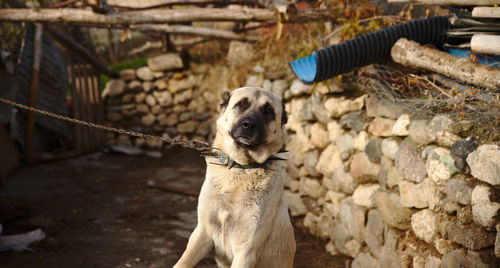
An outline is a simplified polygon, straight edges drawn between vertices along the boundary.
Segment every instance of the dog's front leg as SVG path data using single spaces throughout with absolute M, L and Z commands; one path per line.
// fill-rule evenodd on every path
M 244 249 L 237 252 L 236 253 L 233 260 L 231 267 L 232 268 L 254 268 L 257 260 L 256 252 L 253 250 L 248 249 Z
M 193 267 L 212 249 L 214 245 L 212 239 L 208 235 L 205 229 L 199 225 L 198 225 L 190 236 L 186 249 L 179 260 L 174 266 L 174 268 L 188 268 Z

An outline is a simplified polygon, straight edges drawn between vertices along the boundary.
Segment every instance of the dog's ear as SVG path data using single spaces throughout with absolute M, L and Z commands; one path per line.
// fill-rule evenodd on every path
M 221 96 L 222 100 L 222 103 L 220 105 L 220 110 L 223 111 L 225 110 L 229 102 L 231 95 L 231 93 L 227 91 L 224 91 Z
M 284 103 L 282 101 L 282 113 L 281 122 L 282 124 L 286 124 L 288 120 L 286 108 Z

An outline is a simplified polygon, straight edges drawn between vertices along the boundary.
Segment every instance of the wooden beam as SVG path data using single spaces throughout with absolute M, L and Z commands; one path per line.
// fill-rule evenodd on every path
M 210 28 L 189 26 L 185 25 L 168 25 L 146 24 L 142 24 L 138 25 L 132 25 L 131 29 L 143 32 L 147 32 L 151 31 L 156 32 L 161 32 L 169 34 L 186 35 L 194 35 L 212 38 L 225 39 L 235 40 L 250 41 L 256 41 L 258 37 L 254 37 L 241 34 L 237 34 L 231 31 Z
M 403 65 L 427 70 L 448 76 L 463 82 L 481 87 L 493 89 L 500 88 L 500 70 L 484 65 L 474 63 L 465 58 L 459 58 L 433 48 L 425 47 L 413 41 L 410 41 L 405 38 L 400 38 L 391 49 L 391 56 L 394 61 Z
M 95 13 L 91 10 L 65 8 L 61 9 L 12 9 L 0 9 L 0 21 L 35 22 L 64 23 L 73 23 L 95 25 L 124 25 L 156 23 L 154 24 L 191 22 L 196 21 L 239 21 L 243 22 L 252 21 L 275 22 L 278 20 L 276 14 L 273 10 L 249 8 L 240 9 L 206 8 L 174 9 L 166 9 L 120 12 L 106 15 Z M 288 16 L 288 20 L 282 19 L 283 22 L 293 22 L 324 21 L 330 19 L 330 15 L 327 10 L 318 10 L 316 11 L 302 12 Z

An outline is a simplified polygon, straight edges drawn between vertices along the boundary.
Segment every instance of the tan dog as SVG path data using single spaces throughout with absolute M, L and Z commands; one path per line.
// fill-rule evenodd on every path
M 207 158 L 207 171 L 205 180 L 200 193 L 198 207 L 198 224 L 190 237 L 185 251 L 174 268 L 194 267 L 212 248 L 215 248 L 215 258 L 219 267 L 241 268 L 246 267 L 268 268 L 279 267 L 293 267 L 293 260 L 296 248 L 293 231 L 283 193 L 284 161 L 272 160 L 274 155 L 282 148 L 285 136 L 286 113 L 281 100 L 270 92 L 260 88 L 244 87 L 225 95 L 217 125 L 217 131 L 213 146 L 221 150 L 223 154 L 218 158 Z

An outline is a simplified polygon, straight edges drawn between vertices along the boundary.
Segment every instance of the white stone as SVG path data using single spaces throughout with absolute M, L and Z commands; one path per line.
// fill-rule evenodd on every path
M 150 113 L 147 114 L 141 117 L 141 123 L 146 126 L 151 126 L 156 120 L 156 116 L 154 114 Z
M 342 165 L 342 161 L 336 146 L 334 144 L 330 144 L 321 154 L 317 164 L 316 166 L 316 170 L 317 170 L 321 173 L 327 176 L 333 176 L 333 174 L 336 168 Z
M 426 145 L 434 141 L 435 137 L 431 135 L 430 129 L 429 129 L 428 125 L 428 121 L 424 120 L 415 120 L 411 122 L 409 130 L 409 135 L 412 139 L 418 143 Z
M 374 134 L 372 135 L 385 137 L 392 136 L 392 129 L 395 123 L 395 120 L 386 118 L 378 117 L 376 117 L 376 118 L 372 120 L 368 128 L 368 131 Z
M 291 86 L 290 89 L 293 96 L 298 96 L 304 94 L 305 94 L 309 95 L 312 91 L 312 86 L 303 84 L 302 82 L 296 79 L 296 80 L 293 81 Z
M 325 201 L 331 203 L 331 206 L 328 208 L 331 209 L 332 216 L 336 218 L 337 217 L 340 209 L 340 203 L 346 196 L 344 193 L 332 191 L 327 191 L 325 195 Z
M 167 107 L 171 105 L 172 105 L 173 101 L 172 95 L 170 92 L 166 91 L 155 91 L 154 90 L 153 95 L 156 99 L 161 107 Z
M 457 172 L 454 166 L 454 161 L 448 149 L 440 147 L 437 147 L 430 152 L 427 158 L 426 165 L 427 174 L 432 181 L 439 185 L 445 186 L 447 180 L 450 179 L 451 175 Z
M 358 240 L 352 239 L 345 244 L 344 247 L 346 251 L 345 253 L 351 257 L 355 257 L 358 255 L 361 248 L 361 244 L 357 241 Z
M 391 159 L 394 159 L 395 155 L 399 148 L 399 144 L 398 143 L 395 139 L 391 138 L 387 138 L 383 140 L 381 144 L 381 150 L 384 155 Z
M 352 196 L 353 199 L 355 204 L 361 206 L 369 208 L 371 208 L 375 207 L 375 192 L 381 187 L 377 184 L 365 184 L 357 187 Z
M 346 193 L 351 194 L 354 192 L 354 180 L 350 173 L 345 171 L 345 167 L 343 165 L 339 165 L 334 171 L 334 173 L 332 177 L 332 182 L 334 186 L 334 187 L 330 188 L 336 190 L 341 190 L 341 191 Z
M 120 95 L 121 94 L 125 91 L 125 89 L 127 86 L 125 82 L 121 79 L 113 79 L 106 83 L 105 88 L 102 93 L 102 97 L 104 98 L 108 96 L 112 96 L 111 97 Z
M 145 101 L 148 105 L 152 107 L 156 105 L 157 103 L 157 102 L 154 96 L 150 95 L 147 95 Z
M 429 255 L 426 260 L 425 264 L 425 268 L 441 268 L 441 259 L 437 257 L 430 255 Z
M 128 86 L 129 91 L 130 90 L 137 90 L 141 89 L 142 85 L 142 83 L 141 82 L 137 80 L 132 80 L 134 81 L 130 81 L 127 86 Z
M 148 59 L 147 63 L 149 68 L 154 72 L 163 71 L 167 70 L 183 68 L 183 62 L 181 58 L 178 54 L 172 53 L 167 53 L 169 54 L 164 54 L 152 57 Z
M 327 124 L 328 134 L 329 132 L 329 138 L 332 143 L 335 143 L 338 138 L 343 132 L 342 128 L 338 122 L 333 120 Z
M 188 133 L 194 133 L 199 123 L 197 121 L 191 120 L 190 121 L 184 122 L 177 125 L 177 130 L 178 132 L 183 134 Z
M 428 205 L 424 190 L 423 189 L 423 183 L 417 184 L 403 180 L 399 183 L 400 201 L 402 206 L 405 207 L 425 208 L 429 206 Z
M 170 79 L 168 82 L 168 90 L 172 93 L 174 94 L 184 90 L 190 89 L 194 87 L 196 83 L 196 79 L 193 75 L 188 76 L 188 77 L 180 79 Z
M 174 104 L 178 104 L 184 102 L 185 102 L 192 98 L 192 91 L 193 90 L 189 89 L 176 94 L 175 95 L 173 100 Z
M 283 79 L 273 80 L 271 87 L 271 91 L 277 96 L 281 99 L 283 98 L 283 94 L 286 89 L 287 89 L 288 85 L 287 81 Z
M 153 73 L 149 67 L 145 66 L 137 69 L 136 72 L 137 77 L 141 79 L 142 80 L 146 81 L 150 81 L 154 79 L 154 77 Z
M 408 114 L 401 114 L 393 126 L 392 130 L 392 134 L 396 136 L 408 136 L 409 134 L 410 119 Z
M 336 143 L 337 148 L 341 159 L 345 161 L 349 158 L 354 150 L 353 148 L 354 144 L 354 139 L 350 133 L 346 133 L 337 138 Z
M 145 104 L 138 104 L 136 107 L 136 109 L 138 113 L 142 113 L 144 114 L 149 112 L 149 106 Z
M 284 192 L 284 196 L 286 201 L 292 217 L 305 215 L 308 211 L 300 196 L 301 195 L 297 193 L 293 193 L 289 191 L 285 190 Z
M 351 268 L 379 268 L 381 267 L 377 260 L 372 256 L 368 253 L 360 252 L 355 258 L 351 264 Z
M 328 253 L 329 253 L 334 256 L 339 254 L 339 253 L 336 249 L 333 241 L 331 240 L 326 244 L 325 249 Z
M 350 165 L 350 170 L 351 176 L 355 179 L 365 176 L 377 177 L 378 174 L 380 170 L 380 165 L 372 163 L 368 158 L 368 156 L 363 152 L 357 152 L 352 158 Z
M 301 178 L 300 183 L 300 192 L 311 197 L 316 199 L 322 196 L 325 193 L 323 192 L 320 184 L 316 179 L 306 178 Z
M 498 215 L 498 211 L 500 208 L 500 204 L 496 202 L 490 202 L 490 190 L 488 186 L 482 185 L 477 185 L 472 192 L 471 199 L 473 219 L 475 223 L 479 224 L 483 226 L 489 230 L 491 230 L 496 223 L 495 217 Z
M 412 215 L 411 220 L 411 225 L 414 232 L 417 237 L 423 240 L 428 243 L 432 242 L 437 232 L 436 216 L 431 210 L 425 209 Z
M 125 69 L 121 71 L 120 72 L 120 78 L 126 81 L 134 80 L 136 76 L 135 71 L 134 69 Z
M 337 97 L 330 97 L 324 104 L 324 108 L 325 108 L 327 112 L 329 117 L 339 118 L 339 117 L 348 112 L 350 112 L 353 106 L 352 101 L 343 97 L 335 98 Z
M 366 146 L 368 143 L 370 139 L 369 134 L 365 131 L 361 131 L 355 139 L 354 142 L 354 148 L 358 150 L 359 151 L 364 151 Z
M 339 218 L 340 222 L 344 227 L 349 235 L 355 239 L 359 243 L 364 243 L 365 219 L 365 211 L 360 207 L 354 203 L 352 197 L 349 197 L 342 200 L 340 204 L 339 213 Z
M 391 188 L 399 184 L 403 179 L 402 177 L 395 166 L 392 166 L 388 168 L 388 169 L 386 177 L 386 183 L 389 188 Z
M 329 141 L 329 134 L 324 125 L 320 123 L 317 122 L 312 125 L 310 130 L 311 132 L 311 138 L 310 138 L 312 145 L 318 148 L 323 149 L 328 145 Z
M 500 185 L 500 146 L 495 145 L 491 144 L 486 144 L 478 147 L 475 151 L 468 155 L 467 159 L 467 163 L 470 167 L 472 175 L 476 178 L 480 180 L 488 183 L 492 185 Z
M 423 257 L 419 256 L 415 256 L 414 258 L 413 256 L 413 263 L 412 261 L 413 267 L 414 268 L 425 268 L 425 259 Z

